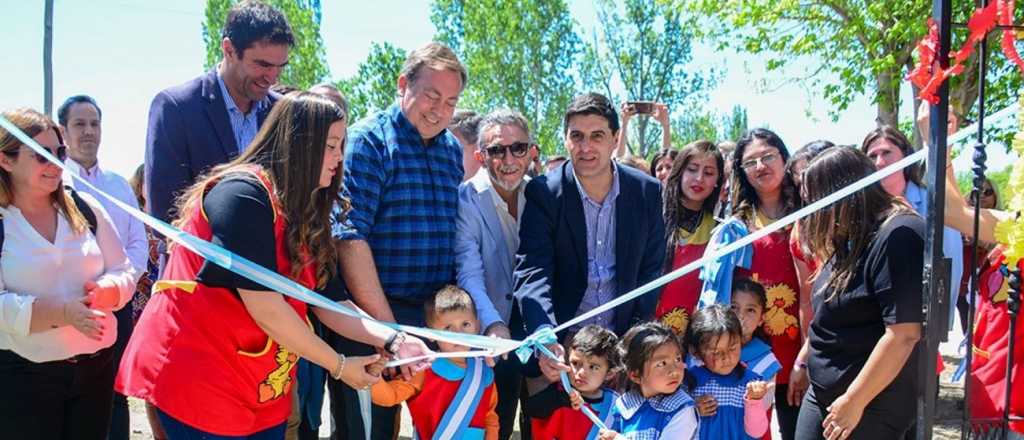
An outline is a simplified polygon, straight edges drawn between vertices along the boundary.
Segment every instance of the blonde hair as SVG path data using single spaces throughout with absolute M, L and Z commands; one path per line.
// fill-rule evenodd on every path
M 21 108 L 13 110 L 5 111 L 1 115 L 30 137 L 34 137 L 47 130 L 53 130 L 57 137 L 60 144 L 63 145 L 63 138 L 57 125 L 51 118 L 35 110 L 28 108 Z M 75 234 L 82 234 L 88 227 L 88 222 L 71 198 L 70 193 L 61 186 L 51 193 L 50 197 L 60 213 L 65 217 Z M 0 206 L 7 207 L 14 202 L 14 184 L 8 171 L 0 168 Z M 20 148 L 25 145 L 12 133 L 0 127 L 0 153 L 10 155 L 17 155 Z

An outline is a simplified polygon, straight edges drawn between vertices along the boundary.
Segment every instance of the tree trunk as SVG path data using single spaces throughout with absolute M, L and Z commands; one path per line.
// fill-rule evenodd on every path
M 645 113 L 636 118 L 637 122 L 637 148 L 634 150 L 639 157 L 646 158 L 647 154 L 649 150 L 648 145 L 648 126 L 650 119 Z
M 900 72 L 882 72 L 876 75 L 876 91 L 877 89 L 876 101 L 877 113 L 876 122 L 879 126 L 884 125 L 888 125 L 894 127 L 898 126 L 899 95 L 900 87 L 900 83 L 893 82 L 893 78 L 898 76 Z

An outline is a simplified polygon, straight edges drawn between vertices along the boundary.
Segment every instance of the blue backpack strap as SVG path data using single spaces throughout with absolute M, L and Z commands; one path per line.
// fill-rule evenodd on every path
M 452 440 L 458 435 L 465 440 L 469 431 L 469 424 L 479 406 L 485 391 L 493 380 L 493 375 L 480 359 L 472 358 L 466 358 L 466 371 L 454 398 L 444 414 L 433 436 L 433 440 Z

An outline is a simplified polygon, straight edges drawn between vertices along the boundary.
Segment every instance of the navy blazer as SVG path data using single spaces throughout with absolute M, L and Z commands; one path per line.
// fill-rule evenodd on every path
M 515 296 L 528 334 L 543 325 L 556 325 L 574 318 L 588 286 L 586 228 L 584 212 L 571 162 L 567 162 L 554 170 L 531 181 L 525 189 L 526 203 L 520 226 L 520 243 L 515 274 Z M 615 250 L 616 266 L 616 298 L 660 276 L 666 247 L 660 183 L 653 177 L 627 166 L 618 166 L 619 192 L 615 206 L 616 226 Z M 651 319 L 658 299 L 658 290 L 616 307 L 613 331 L 621 336 L 635 323 Z
M 213 166 L 228 162 L 239 155 L 239 148 L 236 142 L 215 70 L 211 71 L 188 82 L 161 91 L 152 101 L 149 114 L 145 156 L 145 191 L 147 212 L 164 221 L 170 222 L 173 218 L 171 214 L 176 199 L 181 192 L 193 184 L 196 178 Z M 271 105 L 267 106 L 257 115 L 259 124 L 263 122 L 279 96 L 271 92 L 270 97 Z

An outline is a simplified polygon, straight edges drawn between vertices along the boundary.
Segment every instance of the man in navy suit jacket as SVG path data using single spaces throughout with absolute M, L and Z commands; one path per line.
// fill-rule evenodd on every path
M 145 189 L 148 212 L 164 221 L 173 221 L 175 198 L 201 175 L 212 167 L 229 161 L 238 156 L 253 139 L 278 97 L 269 90 L 277 81 L 283 67 L 288 63 L 289 51 L 294 44 L 293 34 L 284 16 L 280 11 L 260 2 L 243 2 L 232 8 L 225 22 L 222 43 L 223 59 L 217 68 L 183 84 L 161 91 L 153 100 L 150 108 L 145 157 Z
M 566 148 L 572 160 L 533 180 L 525 187 L 526 204 L 520 228 L 520 245 L 517 255 L 515 296 L 528 334 L 544 326 L 556 326 L 593 309 L 660 276 L 665 252 L 665 233 L 660 183 L 652 177 L 629 167 L 615 165 L 611 160 L 619 127 L 618 116 L 611 102 L 602 95 L 591 93 L 575 97 L 564 117 Z M 600 325 L 621 335 L 637 322 L 651 319 L 658 297 L 658 292 L 652 292 L 583 323 Z M 545 357 L 539 362 L 542 372 L 550 379 L 557 376 L 557 370 L 566 368 Z M 561 346 L 552 346 L 557 354 L 561 354 Z

